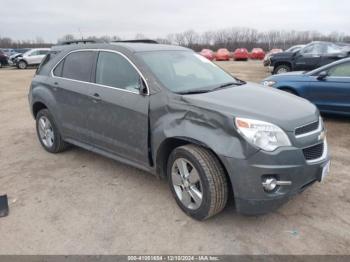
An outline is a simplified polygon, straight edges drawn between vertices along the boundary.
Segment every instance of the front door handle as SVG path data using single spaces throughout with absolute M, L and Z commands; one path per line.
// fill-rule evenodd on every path
M 94 102 L 100 101 L 101 99 L 100 95 L 97 93 L 95 93 L 91 96 Z

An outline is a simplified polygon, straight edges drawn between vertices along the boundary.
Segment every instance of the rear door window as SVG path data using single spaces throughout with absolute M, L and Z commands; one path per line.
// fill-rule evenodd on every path
M 65 58 L 62 71 L 62 77 L 70 79 L 82 81 L 89 82 L 91 81 L 91 77 L 93 65 L 95 61 L 96 53 L 97 52 L 87 51 L 77 51 L 79 52 L 74 52 L 70 54 Z M 59 75 L 59 70 L 60 69 L 56 68 L 58 70 L 57 72 Z M 54 73 L 55 75 L 55 70 Z

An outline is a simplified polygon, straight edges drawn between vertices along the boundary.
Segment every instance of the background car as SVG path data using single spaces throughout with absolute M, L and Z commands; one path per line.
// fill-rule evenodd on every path
M 213 51 L 209 49 L 202 49 L 202 52 L 201 50 L 200 55 L 204 56 L 205 57 L 211 61 L 215 59 L 215 55 Z
M 265 53 L 263 49 L 259 48 L 253 48 L 250 54 L 250 59 L 261 60 L 263 60 L 265 56 Z
M 10 65 L 16 65 L 15 62 L 16 58 L 17 58 L 29 50 L 31 49 L 29 48 L 21 48 L 17 49 L 14 49 L 16 53 L 15 53 L 9 57 L 8 61 Z
M 264 66 L 268 66 L 270 62 L 270 57 L 274 54 L 283 52 L 283 50 L 281 49 L 273 48 L 275 49 L 271 49 L 265 56 L 263 62 Z
M 273 74 L 278 74 L 293 71 L 309 71 L 349 56 L 349 51 L 333 43 L 327 42 L 313 42 L 298 51 L 294 52 L 284 52 L 273 55 L 270 59 L 271 63 L 270 65 L 273 67 Z
M 334 62 L 310 72 L 292 72 L 284 74 L 274 75 L 264 80 L 263 85 L 280 89 L 307 99 L 316 105 L 321 112 L 345 115 L 350 116 L 350 57 L 342 60 Z
M 1 49 L 2 52 L 8 57 L 9 57 L 14 54 L 16 53 L 14 49 L 7 48 L 3 49 L 5 48 Z
M 35 49 L 31 49 L 15 59 L 15 63 L 18 68 L 21 69 L 25 69 L 29 66 L 33 66 L 38 65 L 40 64 L 42 60 L 48 53 L 50 49 L 48 48 L 37 48 Z
M 294 52 L 298 51 L 304 47 L 306 46 L 304 45 L 296 45 L 291 47 L 288 49 L 284 51 L 286 52 Z
M 247 61 L 249 58 L 249 53 L 247 49 L 245 48 L 237 48 L 233 53 L 233 59 L 236 60 L 242 60 Z
M 221 49 L 218 49 L 215 55 L 215 59 L 218 61 L 229 61 L 231 56 L 230 51 L 229 53 L 228 49 L 224 48 L 219 48 Z
M 0 68 L 4 66 L 4 65 L 8 65 L 8 58 L 0 49 Z

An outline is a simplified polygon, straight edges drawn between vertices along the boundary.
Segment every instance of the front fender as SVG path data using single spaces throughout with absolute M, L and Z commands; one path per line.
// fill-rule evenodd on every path
M 153 159 L 156 159 L 158 150 L 163 141 L 169 138 L 177 138 L 205 146 L 211 149 L 216 154 L 222 156 L 231 157 L 239 159 L 244 159 L 258 150 L 251 146 L 239 135 L 234 126 L 234 117 L 216 111 L 194 106 L 182 101 L 169 103 L 165 106 L 151 110 L 151 137 L 153 152 Z

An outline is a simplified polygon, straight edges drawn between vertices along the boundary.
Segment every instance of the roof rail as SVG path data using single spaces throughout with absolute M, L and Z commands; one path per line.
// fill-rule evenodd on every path
M 71 40 L 58 42 L 57 45 L 64 45 L 81 44 L 98 43 L 105 43 L 104 41 L 100 40 L 87 39 L 85 40 Z
M 158 42 L 154 40 L 148 39 L 138 39 L 134 40 L 123 40 L 111 41 L 114 43 L 145 43 L 154 44 L 158 44 Z

